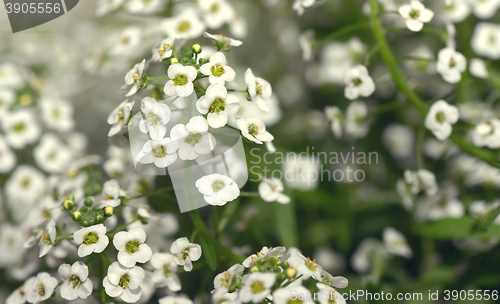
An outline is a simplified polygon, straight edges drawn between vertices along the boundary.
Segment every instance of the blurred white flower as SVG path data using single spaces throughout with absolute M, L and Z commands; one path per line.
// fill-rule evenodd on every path
M 314 31 L 310 29 L 301 34 L 299 37 L 299 44 L 302 51 L 302 56 L 303 60 L 307 62 L 311 60 L 313 56 L 312 51 L 313 53 L 312 46 L 312 45 L 314 41 Z
M 346 302 L 342 294 L 330 286 L 320 283 L 316 283 L 316 285 L 319 291 L 318 292 L 320 295 L 318 299 L 319 303 L 322 304 L 331 304 L 332 302 L 335 304 L 346 304 Z M 329 296 L 324 296 L 327 295 Z
M 56 278 L 52 277 L 49 273 L 45 272 L 41 272 L 37 275 L 36 279 L 31 287 L 25 291 L 26 297 L 27 302 L 32 303 L 37 303 L 42 302 L 50 298 L 55 290 L 58 282 Z
M 205 26 L 194 9 L 189 7 L 184 7 L 178 15 L 168 18 L 163 19 L 160 26 L 162 31 L 170 38 L 182 38 L 189 39 L 196 38 L 201 36 L 205 30 Z
M 447 22 L 459 23 L 463 21 L 470 15 L 471 11 L 469 0 L 446 0 L 444 5 L 437 16 Z
M 363 138 L 368 134 L 369 130 L 368 113 L 368 109 L 366 105 L 363 101 L 355 101 L 350 103 L 345 112 L 345 122 L 344 120 L 345 128 L 345 132 L 348 137 L 359 138 Z
M 127 86 L 131 86 L 129 90 L 126 94 L 125 96 L 128 97 L 134 95 L 139 89 L 142 84 L 142 78 L 144 71 L 146 67 L 146 60 L 144 59 L 139 63 L 135 64 L 133 68 L 129 71 L 126 74 L 124 78 L 125 83 Z
M 127 55 L 131 54 L 140 46 L 141 40 L 141 34 L 142 34 L 140 26 L 131 26 L 126 28 L 116 37 L 114 42 L 112 46 L 109 51 L 110 56 L 123 55 Z
M 171 111 L 168 105 L 158 102 L 154 98 L 148 97 L 144 97 L 141 102 L 141 110 L 143 114 L 141 119 L 139 123 L 139 128 L 141 132 L 145 133 L 149 133 L 151 140 L 158 141 L 164 138 L 167 130 L 166 126 L 170 120 L 171 116 Z
M 187 97 L 187 96 L 191 95 L 194 90 L 193 82 L 197 76 L 197 71 L 195 67 L 189 66 L 184 66 L 179 63 L 174 63 L 176 64 L 170 65 L 167 72 L 168 76 L 171 80 L 167 81 L 164 87 L 164 92 L 166 95 L 173 96 Z
M 489 73 L 486 67 L 486 64 L 484 60 L 477 58 L 471 58 L 469 62 L 469 71 L 473 76 L 478 78 L 485 79 L 489 77 Z
M 321 276 L 323 270 L 321 266 L 317 264 L 315 260 L 312 260 L 298 252 L 293 252 L 287 261 L 290 265 L 290 266 L 294 268 L 301 277 L 302 279 L 306 280 L 312 277 L 314 279 L 318 281 L 322 281 Z
M 127 125 L 130 115 L 132 109 L 136 101 L 127 99 L 118 105 L 110 114 L 107 119 L 107 123 L 113 126 L 108 133 L 109 137 L 113 136 L 121 132 Z
M 159 299 L 159 304 L 193 304 L 193 301 L 186 297 L 180 296 L 167 296 Z
M 25 81 L 21 73 L 21 69 L 13 63 L 9 62 L 5 62 L 0 65 L 0 87 L 12 88 L 15 89 L 19 88 L 24 85 Z
M 106 294 L 113 298 L 120 297 L 121 300 L 127 303 L 135 303 L 141 298 L 142 292 L 140 285 L 143 281 L 145 276 L 144 271 L 141 267 L 135 266 L 130 268 L 122 266 L 119 262 L 113 262 L 108 268 L 107 275 L 103 280 L 102 284 L 105 289 Z
M 98 0 L 97 5 L 96 12 L 96 16 L 100 17 L 105 15 L 117 9 L 125 0 Z
M 152 266 L 155 270 L 152 277 L 152 280 L 155 284 L 155 286 L 162 287 L 167 287 L 171 291 L 176 292 L 181 290 L 181 283 L 177 275 L 177 271 L 178 265 L 174 263 L 172 254 L 168 253 L 155 253 L 151 258 L 150 262 Z
M 144 230 L 140 228 L 133 228 L 128 231 L 121 231 L 115 234 L 113 241 L 115 248 L 119 251 L 117 256 L 118 260 L 123 266 L 128 267 L 132 267 L 137 263 L 145 263 L 150 260 L 152 255 L 152 251 L 149 245 L 145 244 L 146 238 L 146 234 Z
M 383 232 L 383 240 L 385 248 L 388 253 L 407 258 L 411 258 L 413 255 L 412 249 L 410 248 L 404 235 L 392 227 L 386 227 Z
M 210 84 L 219 84 L 223 85 L 227 82 L 233 81 L 235 78 L 235 72 L 230 66 L 226 65 L 226 59 L 225 55 L 221 52 L 217 52 L 211 56 L 208 62 L 200 66 L 200 72 L 204 75 L 208 75 Z
M 231 4 L 224 0 L 198 0 L 198 4 L 203 12 L 203 16 L 206 26 L 211 29 L 216 29 L 220 28 L 224 24 L 230 22 L 234 14 L 235 14 L 234 9 Z
M 11 150 L 2 136 L 0 136 L 0 173 L 4 174 L 9 172 L 13 169 L 17 162 L 17 158 L 14 152 Z
M 420 169 L 415 172 L 408 170 L 404 170 L 404 178 L 406 183 L 410 185 L 410 190 L 413 195 L 417 195 L 420 191 L 424 190 L 427 196 L 432 196 L 436 194 L 438 190 L 438 186 L 437 185 L 435 175 L 431 171 L 424 169 Z
M 246 258 L 242 263 L 242 265 L 250 269 L 253 265 L 258 264 L 264 261 L 273 257 L 277 259 L 282 258 L 286 252 L 286 248 L 282 246 L 275 247 L 269 248 L 265 246 L 260 250 L 260 251 L 255 254 L 253 254 Z
M 135 157 L 135 161 L 142 164 L 149 164 L 154 163 L 156 167 L 160 168 L 164 168 L 174 163 L 177 159 L 177 155 L 178 145 L 172 142 L 171 138 L 165 138 L 158 141 L 149 140 L 149 141 L 145 143 L 142 149 Z
M 210 38 L 218 42 L 221 42 L 225 44 L 225 45 L 222 46 L 222 48 L 226 48 L 228 46 L 234 46 L 236 47 L 242 45 L 242 41 L 235 39 L 219 34 L 211 34 L 207 32 L 203 33 L 204 37 Z
M 79 245 L 78 252 L 78 257 L 85 257 L 93 253 L 101 253 L 107 247 L 109 243 L 109 239 L 106 235 L 106 227 L 102 224 L 92 226 L 88 227 L 78 230 L 73 233 L 73 238 L 76 244 Z
M 475 26 L 471 41 L 471 46 L 473 50 L 477 55 L 484 56 L 490 59 L 495 60 L 500 59 L 500 25 L 493 23 L 480 22 Z
M 172 253 L 173 257 L 173 261 L 178 265 L 183 266 L 185 271 L 189 272 L 193 269 L 192 262 L 199 260 L 202 254 L 202 250 L 200 245 L 191 243 L 189 241 L 186 237 L 182 237 L 173 242 L 170 248 L 170 252 Z
M 458 121 L 459 117 L 459 112 L 457 107 L 450 105 L 444 100 L 438 100 L 431 106 L 427 115 L 425 119 L 425 127 L 429 130 L 435 135 L 438 140 L 444 140 L 450 136 L 452 132 L 452 125 Z
M 325 113 L 326 117 L 330 122 L 331 120 L 331 129 L 336 139 L 340 139 L 342 136 L 342 126 L 345 118 L 342 112 L 338 107 L 334 106 L 326 106 L 325 109 Z
M 18 165 L 5 184 L 5 193 L 8 199 L 8 205 L 12 215 L 18 221 L 23 219 L 28 213 L 33 206 L 32 206 L 39 198 L 45 189 L 46 185 L 46 179 L 44 175 L 33 167 L 28 165 Z
M 267 104 L 266 99 L 270 98 L 272 94 L 272 88 L 269 82 L 262 78 L 256 77 L 253 73 L 249 67 L 245 73 L 245 82 L 247 85 L 249 94 L 251 98 L 261 109 L 265 111 L 269 111 L 269 108 Z
M 186 125 L 180 124 L 175 125 L 171 130 L 170 135 L 173 144 L 178 147 L 178 155 L 181 160 L 195 160 L 199 155 L 203 155 L 211 152 L 215 148 L 216 142 L 215 137 L 210 133 L 208 133 L 208 123 L 206 119 L 201 116 L 193 116 Z
M 397 158 L 407 158 L 413 153 L 414 149 L 414 145 L 415 135 L 412 128 L 409 127 L 409 126 L 397 124 L 389 124 L 384 130 L 382 135 L 382 139 L 384 146 L 388 149 L 391 154 Z
M 0 118 L 10 112 L 10 106 L 15 102 L 16 96 L 15 92 L 13 90 L 6 88 L 0 87 Z
M 234 180 L 227 176 L 216 173 L 208 175 L 202 177 L 195 182 L 195 185 L 200 193 L 203 194 L 204 199 L 208 204 L 216 206 L 224 206 L 227 202 L 232 201 L 238 197 L 240 193 L 238 186 Z
M 47 126 L 52 129 L 61 132 L 68 132 L 74 129 L 74 124 L 73 113 L 74 111 L 73 106 L 69 101 L 58 98 L 45 96 L 40 98 L 38 102 L 41 112 L 42 118 Z
M 488 19 L 494 16 L 500 6 L 500 1 L 498 0 L 470 0 L 470 2 L 472 6 L 474 15 L 477 17 L 481 19 Z
M 457 83 L 462 79 L 462 73 L 466 70 L 467 64 L 467 60 L 464 55 L 458 52 L 451 48 L 447 47 L 439 51 L 438 56 L 438 60 L 436 68 L 437 72 L 442 76 L 445 81 L 452 84 Z
M 62 280 L 62 284 L 60 293 L 62 298 L 69 301 L 76 300 L 77 298 L 86 299 L 91 295 L 93 290 L 93 286 L 92 282 L 88 276 L 89 272 L 88 266 L 81 261 L 76 261 L 73 265 L 65 264 L 61 264 L 58 269 L 58 274 Z
M 263 301 L 266 297 L 270 295 L 272 286 L 275 284 L 276 279 L 276 275 L 273 273 L 265 273 L 255 272 L 250 274 L 244 278 L 243 285 L 239 292 L 239 300 L 242 302 L 248 302 L 259 303 Z
M 48 173 L 60 173 L 67 169 L 68 165 L 73 159 L 73 154 L 72 150 L 67 147 L 55 134 L 51 133 L 46 133 L 41 139 L 39 145 L 33 149 L 33 154 L 34 158 L 38 166 L 42 169 Z
M 108 206 L 116 207 L 120 205 L 121 201 L 120 197 L 124 197 L 127 195 L 125 191 L 121 188 L 117 180 L 110 180 L 106 181 L 103 185 L 102 195 L 103 199 L 99 201 L 99 208 L 104 208 Z
M 272 294 L 273 304 L 286 304 L 292 301 L 300 294 L 303 300 L 297 300 L 304 304 L 312 304 L 316 303 L 312 298 L 314 297 L 302 296 L 303 295 L 308 295 L 312 292 L 304 286 L 295 284 L 292 284 L 285 287 L 281 287 L 275 290 Z M 323 304 L 320 299 L 326 296 L 322 293 L 321 296 L 317 297 L 321 304 Z M 328 293 L 327 298 L 331 299 L 330 298 L 330 293 Z M 330 303 L 327 300 L 326 304 Z M 336 301 L 332 303 L 337 303 Z
M 410 31 L 417 32 L 421 31 L 423 27 L 424 23 L 430 22 L 434 15 L 434 12 L 424 6 L 421 2 L 416 0 L 412 0 L 409 4 L 402 5 L 399 9 L 399 13 L 405 20 L 406 25 Z
M 129 12 L 132 13 L 148 14 L 152 13 L 156 11 L 161 7 L 162 1 L 160 0 L 129 0 L 126 7 Z
M 486 121 L 476 125 L 472 134 L 472 141 L 475 146 L 481 147 L 485 146 L 491 149 L 496 149 L 500 148 L 500 120 L 495 118 L 488 121 Z
M 373 258 L 381 256 L 383 257 L 388 256 L 384 246 L 381 241 L 373 238 L 369 238 L 363 240 L 353 254 L 351 258 L 351 265 L 354 270 L 359 273 L 368 273 L 373 265 L 372 264 Z
M 292 6 L 292 8 L 296 11 L 299 16 L 303 15 L 305 8 L 309 8 L 317 1 L 315 0 L 295 0 Z
M 269 179 L 262 176 L 258 189 L 259 194 L 262 199 L 267 202 L 273 202 L 275 201 L 281 204 L 287 204 L 291 201 L 290 197 L 282 193 L 284 191 L 284 187 L 282 181 L 278 179 L 273 177 Z
M 6 300 L 5 304 L 25 304 L 27 301 L 27 292 L 34 288 L 35 285 L 37 281 L 36 277 L 30 277 L 29 279 L 24 282 L 21 286 L 12 292 Z
M 477 201 L 473 201 L 469 207 L 469 212 L 472 217 L 477 218 L 485 216 L 489 212 L 494 209 L 500 206 L 500 201 L 496 200 L 490 203 L 486 203 L 485 201 L 475 200 Z M 500 216 L 495 219 L 494 223 L 498 225 L 500 225 Z
M 243 136 L 253 142 L 260 144 L 274 140 L 274 136 L 266 130 L 265 124 L 260 119 L 252 117 L 244 117 L 236 119 L 236 123 L 238 128 L 240 129 Z
M 240 103 L 239 99 L 235 95 L 227 93 L 227 89 L 221 84 L 217 84 L 209 86 L 204 95 L 197 100 L 196 105 L 197 110 L 202 114 L 207 114 L 207 121 L 209 126 L 213 128 L 220 128 L 226 125 L 230 115 L 234 115 L 238 110 Z
M 1 124 L 5 132 L 6 139 L 8 143 L 12 148 L 17 149 L 23 149 L 26 145 L 34 143 L 40 136 L 41 132 L 40 126 L 37 124 L 36 119 L 34 115 L 30 110 L 17 110 L 2 118 Z
M 416 207 L 415 216 L 418 221 L 424 221 L 428 220 L 433 221 L 445 218 L 460 218 L 464 216 L 465 212 L 465 208 L 462 202 L 458 198 L 459 192 L 456 186 L 452 185 L 447 185 L 438 191 L 435 195 L 430 197 L 424 196 L 416 203 Z
M 319 178 L 318 173 L 320 169 L 320 165 L 318 160 L 311 156 L 302 154 L 297 155 L 293 155 L 287 156 L 286 160 L 283 166 L 283 171 L 285 179 L 287 186 L 293 189 L 297 189 L 303 191 L 310 191 L 316 189 L 319 183 Z
M 347 70 L 344 75 L 344 84 L 346 85 L 344 94 L 347 99 L 354 100 L 358 98 L 359 96 L 368 97 L 375 91 L 375 84 L 373 80 L 369 75 L 368 71 L 364 65 L 358 65 L 354 67 Z
M 230 287 L 240 280 L 245 269 L 241 264 L 237 264 L 232 266 L 227 270 L 223 272 L 218 274 L 214 279 L 213 284 L 214 282 L 214 290 L 211 291 L 212 295 L 215 297 L 221 296 L 229 292 Z

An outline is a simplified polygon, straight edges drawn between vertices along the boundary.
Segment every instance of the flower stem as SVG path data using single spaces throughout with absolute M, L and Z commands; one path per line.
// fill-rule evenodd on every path
M 245 197 L 257 197 L 259 196 L 258 192 L 240 192 L 240 196 Z
M 325 43 L 331 40 L 334 40 L 342 36 L 350 33 L 354 31 L 366 28 L 370 25 L 369 24 L 368 22 L 363 21 L 363 22 L 356 23 L 342 28 L 336 31 L 335 31 L 328 35 L 317 41 L 313 44 L 313 48 L 317 48 L 324 44 Z
M 109 234 L 120 231 L 121 230 L 127 227 L 131 224 L 139 220 L 140 219 L 134 219 L 134 220 L 116 228 L 110 231 Z
M 166 77 L 149 77 L 148 75 L 147 79 L 150 80 L 170 80 L 170 78 Z

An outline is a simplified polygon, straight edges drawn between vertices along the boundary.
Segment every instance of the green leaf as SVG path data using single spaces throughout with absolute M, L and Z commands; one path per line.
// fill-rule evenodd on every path
M 211 270 L 215 271 L 215 270 L 217 266 L 217 258 L 214 247 L 212 245 L 209 240 L 204 234 L 200 234 L 199 236 L 203 254 L 204 255 L 208 265 L 209 266 Z
M 223 231 L 228 222 L 230 218 L 232 218 L 236 211 L 237 211 L 239 204 L 239 200 L 235 200 L 235 201 L 229 203 L 224 207 L 223 208 L 222 215 L 217 228 L 219 232 Z
M 496 219 L 500 214 L 500 206 L 498 206 L 498 207 L 491 210 L 485 215 L 481 218 L 476 219 L 472 227 L 473 232 L 487 232 L 490 228 L 491 225 Z
M 475 238 L 480 239 L 496 237 L 496 238 L 500 237 L 500 225 L 492 225 L 487 232 L 480 232 L 473 229 L 474 225 L 477 223 L 476 220 L 469 217 L 465 217 L 461 218 L 455 219 L 452 218 L 439 220 L 437 221 L 420 224 L 415 225 L 413 232 L 418 235 L 434 239 L 448 240 L 455 239 Z
M 273 203 L 275 207 L 276 228 L 278 237 L 283 246 L 290 247 L 298 247 L 298 240 L 297 236 L 298 234 L 296 220 L 295 212 L 295 208 L 293 202 L 289 202 L 291 203 L 283 205 L 278 203 Z

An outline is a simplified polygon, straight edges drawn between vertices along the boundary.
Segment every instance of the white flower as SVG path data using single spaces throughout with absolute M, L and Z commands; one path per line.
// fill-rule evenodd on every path
M 177 271 L 178 265 L 174 263 L 172 254 L 168 253 L 155 253 L 151 258 L 150 262 L 155 270 L 152 277 L 152 281 L 154 282 L 156 287 L 167 287 L 171 291 L 176 292 L 181 290 L 181 283 L 177 275 Z
M 217 52 L 211 56 L 208 62 L 200 66 L 200 72 L 204 75 L 209 75 L 209 82 L 212 84 L 220 84 L 224 85 L 226 81 L 227 82 L 233 81 L 235 78 L 235 72 L 230 66 L 226 65 L 226 59 L 225 55 L 221 52 Z
M 135 103 L 133 100 L 129 101 L 128 99 L 123 102 L 111 112 L 107 119 L 107 123 L 112 126 L 108 134 L 109 137 L 113 136 L 117 134 L 125 128 L 128 122 L 130 115 L 132 109 Z
M 2 136 L 0 136 L 0 173 L 7 173 L 11 171 L 13 169 L 17 162 L 17 158 L 15 154 L 9 147 Z
M 170 120 L 171 116 L 171 111 L 168 105 L 158 102 L 153 98 L 149 97 L 145 97 L 141 103 L 141 110 L 143 114 L 141 119 L 139 123 L 139 128 L 141 132 L 145 133 L 149 133 L 151 139 L 157 141 L 158 141 L 164 138 L 167 129 L 166 126 Z
M 176 46 L 183 44 L 184 40 L 182 39 L 167 38 L 163 40 L 157 45 L 154 46 L 152 50 L 153 56 L 152 55 L 153 60 L 158 61 L 160 62 L 166 58 L 167 58 L 171 57 Z
M 306 155 L 299 153 L 299 157 L 295 155 L 289 157 L 287 156 L 286 160 L 283 165 L 283 171 L 286 176 L 285 183 L 286 181 L 287 186 L 293 189 L 297 189 L 303 191 L 310 191 L 316 189 L 319 183 L 318 172 L 320 169 L 320 165 L 318 160 L 312 156 Z
M 436 68 L 437 72 L 442 76 L 445 81 L 452 84 L 457 83 L 461 80 L 462 76 L 461 73 L 465 71 L 467 66 L 467 61 L 465 56 L 451 48 L 447 47 L 439 51 L 438 56 L 438 60 Z
M 247 85 L 249 94 L 252 100 L 264 111 L 269 111 L 269 108 L 267 104 L 266 99 L 270 98 L 272 94 L 272 88 L 269 82 L 262 78 L 256 77 L 253 73 L 249 67 L 245 73 L 245 82 Z
M 191 262 L 199 260 L 202 254 L 202 250 L 200 245 L 191 243 L 189 241 L 186 237 L 182 237 L 173 242 L 171 246 L 170 250 L 173 256 L 173 261 L 178 265 L 183 266 L 185 271 L 191 271 L 193 267 Z
M 211 34 L 206 32 L 202 35 L 204 35 L 204 37 L 210 38 L 218 42 L 222 43 L 221 48 L 222 49 L 223 49 L 229 46 L 234 46 L 236 47 L 242 45 L 242 41 L 230 38 L 226 36 L 219 34 Z
M 26 298 L 27 302 L 36 304 L 46 300 L 50 298 L 54 291 L 57 284 L 57 278 L 51 277 L 49 273 L 45 272 L 42 272 L 37 274 L 36 280 L 29 290 L 26 290 Z
M 155 12 L 160 6 L 162 2 L 161 0 L 129 0 L 127 4 L 127 10 L 132 13 L 138 13 L 147 14 Z
M 229 23 L 232 19 L 235 14 L 233 7 L 225 0 L 198 0 L 198 4 L 203 12 L 203 17 L 206 24 L 208 28 L 213 29 L 217 29 L 221 27 L 225 23 Z
M 206 119 L 201 116 L 193 116 L 186 125 L 180 124 L 175 125 L 171 130 L 170 135 L 173 144 L 177 146 L 179 150 L 178 153 L 181 160 L 195 160 L 199 155 L 203 155 L 211 152 L 215 148 L 216 142 L 215 138 L 212 134 L 208 133 L 208 123 Z
M 342 112 L 338 107 L 334 106 L 326 106 L 325 109 L 325 114 L 328 120 L 331 121 L 331 129 L 336 139 L 340 139 L 342 136 L 342 126 L 344 119 Z
M 475 126 L 474 131 L 472 135 L 472 141 L 475 146 L 481 147 L 486 146 L 491 149 L 496 149 L 500 148 L 500 120 L 495 118 L 488 121 L 483 122 Z
M 10 146 L 16 149 L 23 149 L 27 145 L 35 142 L 39 137 L 41 133 L 41 129 L 37 123 L 35 117 L 31 111 L 27 110 L 18 110 L 2 118 L 1 123 L 6 135 L 6 139 Z
M 181 13 L 173 17 L 169 18 L 163 19 L 160 26 L 162 31 L 170 38 L 181 38 L 190 39 L 200 37 L 205 30 L 205 26 L 194 9 L 186 7 L 182 9 Z
M 78 251 L 78 256 L 83 257 L 87 256 L 93 253 L 101 253 L 107 247 L 109 243 L 109 239 L 106 235 L 106 227 L 102 224 L 95 225 L 81 229 L 73 233 L 73 238 L 76 244 L 80 244 Z
M 299 37 L 299 44 L 302 51 L 302 57 L 305 62 L 309 61 L 312 59 L 313 55 L 313 49 L 312 45 L 314 42 L 314 31 L 310 29 L 301 34 Z
M 406 238 L 403 234 L 392 227 L 386 227 L 383 232 L 383 239 L 385 247 L 388 253 L 389 253 L 407 258 L 412 258 L 413 253 L 407 242 Z
M 433 196 L 430 197 L 426 196 L 422 197 L 416 204 L 415 218 L 419 221 L 429 220 L 433 221 L 445 218 L 462 218 L 465 213 L 465 208 L 463 203 L 458 199 L 459 191 L 457 187 L 453 185 L 449 185 L 444 187 Z
M 224 206 L 227 202 L 232 201 L 238 197 L 240 193 L 238 186 L 230 177 L 216 173 L 208 175 L 202 177 L 195 182 L 195 185 L 200 193 L 202 193 L 205 200 L 208 204 L 216 206 Z
M 375 84 L 373 80 L 369 75 L 368 71 L 364 65 L 358 65 L 354 67 L 347 70 L 344 75 L 344 84 L 346 85 L 344 94 L 347 99 L 354 100 L 360 96 L 367 97 L 371 95 L 375 90 Z
M 417 32 L 421 31 L 423 27 L 424 23 L 430 22 L 434 15 L 434 14 L 431 10 L 426 8 L 421 2 L 416 0 L 412 0 L 409 4 L 402 5 L 399 9 L 399 13 L 405 20 L 406 25 L 410 31 Z
M 147 164 L 154 163 L 156 167 L 160 168 L 164 168 L 174 163 L 177 159 L 177 152 L 178 148 L 177 144 L 173 143 L 170 138 L 165 138 L 158 141 L 149 140 L 149 141 L 145 143 L 141 151 L 136 155 L 135 160 L 139 163 L 143 164 Z
M 368 114 L 368 109 L 366 105 L 363 101 L 355 101 L 350 103 L 345 112 L 345 132 L 349 137 L 358 138 L 362 138 L 366 136 L 369 131 Z
M 363 240 L 359 246 L 355 251 L 352 256 L 351 261 L 352 268 L 359 273 L 368 273 L 373 264 L 371 264 L 375 257 L 385 257 L 387 254 L 383 245 L 379 240 L 371 238 Z
M 108 53 L 112 56 L 121 55 L 127 55 L 131 54 L 140 46 L 141 40 L 141 28 L 138 26 L 131 26 L 124 29 L 116 38 L 113 45 Z
M 99 208 L 104 208 L 108 206 L 116 207 L 120 205 L 121 201 L 120 197 L 124 197 L 127 195 L 125 191 L 121 188 L 117 180 L 109 180 L 104 183 L 102 193 L 103 199 L 99 201 Z
M 6 88 L 0 87 L 0 117 L 1 117 L 5 115 L 10 112 L 10 107 L 14 102 L 16 98 L 16 95 L 14 91 Z
M 51 250 L 54 245 L 56 238 L 56 231 L 55 222 L 52 218 L 46 226 L 40 238 L 39 243 L 40 248 L 39 257 L 40 258 L 44 256 Z
M 63 299 L 71 301 L 77 299 L 77 298 L 86 299 L 92 294 L 93 286 L 92 281 L 88 278 L 89 272 L 88 267 L 82 261 L 78 261 L 71 265 L 67 264 L 63 264 L 59 266 L 58 271 L 59 275 L 63 281 L 60 292 Z
M 126 267 L 130 267 L 134 266 L 137 262 L 141 263 L 145 263 L 150 260 L 152 255 L 152 251 L 149 245 L 145 244 L 146 238 L 146 234 L 144 230 L 140 228 L 133 228 L 128 231 L 121 231 L 115 234 L 113 241 L 115 248 L 119 251 L 117 256 L 118 260 L 122 265 Z
M 496 12 L 500 6 L 500 1 L 498 0 L 469 0 L 472 5 L 474 15 L 482 19 L 488 19 L 494 16 Z
M 25 281 L 25 283 L 11 293 L 7 298 L 5 302 L 5 304 L 25 304 L 27 301 L 27 292 L 33 289 L 37 280 L 36 277 L 30 277 L 29 279 Z
M 428 170 L 424 169 L 420 169 L 419 171 L 413 172 L 409 170 L 405 170 L 404 175 L 405 182 L 411 186 L 410 190 L 413 195 L 418 194 L 422 190 L 424 190 L 427 196 L 432 196 L 436 194 L 438 189 L 435 176 L 433 173 Z
M 264 142 L 268 142 L 274 139 L 273 135 L 267 131 L 264 123 L 260 119 L 252 117 L 244 117 L 236 119 L 236 124 L 241 131 L 243 136 L 248 139 L 258 144 L 262 144 Z
M 164 92 L 166 95 L 173 96 L 187 97 L 194 91 L 194 87 L 193 82 L 197 76 L 197 72 L 195 67 L 189 66 L 184 66 L 179 63 L 175 63 L 169 67 L 167 72 L 168 76 L 171 80 L 167 81 L 164 87 Z
M 471 40 L 471 46 L 474 52 L 479 55 L 484 56 L 490 59 L 495 60 L 500 59 L 500 25 L 492 23 L 479 22 L 475 27 Z
M 193 304 L 193 301 L 186 297 L 178 296 L 167 296 L 160 299 L 159 300 L 159 304 Z
M 263 178 L 259 185 L 258 190 L 260 196 L 264 201 L 269 202 L 273 202 L 275 201 L 281 204 L 288 204 L 290 201 L 290 197 L 282 193 L 284 191 L 284 187 L 282 181 L 276 178 L 272 177 L 271 179 Z
M 0 65 L 0 87 L 16 88 L 20 88 L 25 82 L 21 73 L 21 69 L 13 63 L 9 62 L 5 62 Z
M 211 292 L 214 297 L 218 297 L 223 295 L 229 292 L 230 287 L 241 281 L 241 277 L 245 269 L 241 264 L 236 264 L 231 267 L 227 270 L 217 275 L 214 279 L 214 288 Z
M 292 6 L 292 8 L 296 11 L 299 16 L 303 15 L 304 11 L 305 8 L 309 8 L 314 4 L 316 0 L 295 0 L 295 1 Z
M 471 10 L 469 0 L 446 0 L 446 2 L 442 9 L 437 16 L 447 22 L 459 23 L 465 20 L 470 14 Z
M 279 288 L 275 290 L 272 294 L 273 304 L 287 304 L 292 301 L 296 301 L 301 304 L 315 304 L 314 300 L 310 297 L 311 291 L 305 287 L 301 285 L 295 284 L 291 284 L 283 288 Z M 326 295 L 320 294 L 318 300 Z M 299 294 L 301 299 L 298 299 Z M 328 304 L 328 301 L 325 303 Z
M 473 201 L 469 207 L 469 213 L 470 213 L 472 217 L 477 218 L 485 216 L 487 213 L 496 208 L 500 206 L 500 200 L 496 200 L 491 203 L 487 203 L 484 201 Z M 495 219 L 494 223 L 498 225 L 500 225 L 500 216 L 499 216 Z
M 320 283 L 316 283 L 317 288 L 319 289 L 318 294 L 319 292 L 319 296 L 318 300 L 320 304 L 346 304 L 346 302 L 342 294 L 340 293 L 330 286 Z
M 477 58 L 471 58 L 469 62 L 469 71 L 473 76 L 478 78 L 485 79 L 489 77 L 489 73 L 486 67 L 486 64 L 484 60 Z
M 311 260 L 310 258 L 306 257 L 299 252 L 292 252 L 291 256 L 287 260 L 291 267 L 292 267 L 296 270 L 298 274 L 302 275 L 302 279 L 306 280 L 312 277 L 313 278 L 318 281 L 322 281 L 321 276 L 323 270 L 321 266 L 317 264 L 315 260 Z
M 42 118 L 47 126 L 52 129 L 57 131 L 64 132 L 68 132 L 74 129 L 74 124 L 73 113 L 74 111 L 73 106 L 69 101 L 58 98 L 44 96 L 38 102 L 41 112 Z
M 117 262 L 113 262 L 108 268 L 107 276 L 103 280 L 103 286 L 105 289 L 106 294 L 113 298 L 118 297 L 123 301 L 127 303 L 136 303 L 141 297 L 142 291 L 140 286 L 144 279 L 145 275 L 144 270 L 140 267 L 136 266 L 129 268 L 123 266 Z
M 125 0 L 98 0 L 97 4 L 96 15 L 97 16 L 102 16 L 107 14 L 112 11 L 116 10 Z
M 69 164 L 73 159 L 73 154 L 72 150 L 65 145 L 55 134 L 50 133 L 46 133 L 41 139 L 39 145 L 34 148 L 33 154 L 36 162 L 40 168 L 49 173 L 61 173 L 67 168 Z
M 385 147 L 389 150 L 391 154 L 397 158 L 406 158 L 410 156 L 414 150 L 413 143 L 414 143 L 415 135 L 412 128 L 405 125 L 395 124 L 390 124 L 384 129 L 382 139 Z
M 270 296 L 272 286 L 275 284 L 276 279 L 276 275 L 273 273 L 266 273 L 254 272 L 247 276 L 244 280 L 244 284 L 239 293 L 239 300 L 242 302 L 250 302 L 257 303 L 262 302 L 269 294 Z
M 139 63 L 135 64 L 133 68 L 129 71 L 127 73 L 124 78 L 125 84 L 131 86 L 131 87 L 128 92 L 125 96 L 128 97 L 134 95 L 138 91 L 142 84 L 142 78 L 146 65 L 146 60 L 144 59 Z
M 277 247 L 269 248 L 265 246 L 260 250 L 260 251 L 255 254 L 253 254 L 248 257 L 243 261 L 242 265 L 248 268 L 250 268 L 256 263 L 258 263 L 264 260 L 267 260 L 271 258 L 271 257 L 275 257 L 277 259 L 282 258 L 286 251 L 286 248 L 281 246 Z
M 238 98 L 235 95 L 227 93 L 227 89 L 221 84 L 218 84 L 209 86 L 204 95 L 197 100 L 196 105 L 197 110 L 202 114 L 207 114 L 207 121 L 209 126 L 213 128 L 220 128 L 226 125 L 228 121 L 229 115 L 235 115 L 239 108 L 240 102 Z
M 425 119 L 425 127 L 429 130 L 435 135 L 438 140 L 444 140 L 450 136 L 452 132 L 452 125 L 458 121 L 459 116 L 459 112 L 457 107 L 450 105 L 444 100 L 438 100 L 431 106 L 427 115 Z

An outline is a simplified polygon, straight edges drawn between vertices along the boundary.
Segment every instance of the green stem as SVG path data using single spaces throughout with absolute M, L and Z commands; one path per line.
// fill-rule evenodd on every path
M 149 82 L 148 80 L 147 84 L 150 85 L 154 85 L 160 87 L 164 87 L 165 85 L 166 84 L 159 83 Z
M 423 153 L 423 144 L 425 137 L 425 126 L 426 125 L 422 124 L 419 129 L 418 132 L 418 136 L 417 140 L 416 149 L 417 161 L 419 169 L 424 169 L 425 167 Z
M 317 48 L 319 47 L 323 44 L 331 40 L 334 40 L 342 36 L 350 33 L 357 30 L 366 28 L 370 25 L 369 24 L 368 22 L 363 21 L 363 22 L 356 23 L 342 28 L 338 30 L 333 32 L 317 41 L 313 44 L 313 48 Z
M 105 274 L 104 262 L 103 261 L 102 256 L 99 256 L 98 262 L 99 266 L 99 272 L 101 280 L 101 282 L 104 280 Z M 101 286 L 100 289 L 100 302 L 101 304 L 105 304 L 106 302 L 106 297 L 105 290 L 103 286 Z
M 246 89 L 242 90 L 244 89 L 239 90 L 231 89 L 227 89 L 228 92 L 235 92 L 248 93 L 248 90 Z
M 374 113 L 374 115 L 378 115 L 394 110 L 398 109 L 404 106 L 405 104 L 404 102 L 396 100 L 396 101 L 389 102 L 381 105 L 377 107 Z
M 157 189 L 154 191 L 148 193 L 133 197 L 126 197 L 121 200 L 124 201 L 128 201 L 140 198 L 161 194 L 166 191 L 173 190 L 173 185 L 172 187 L 168 187 L 159 189 Z
M 127 227 L 131 224 L 139 220 L 140 219 L 136 219 L 132 220 L 132 221 L 121 226 L 117 227 L 109 232 L 109 234 L 120 231 L 121 230 Z
M 244 191 L 240 192 L 240 196 L 243 197 L 258 197 L 259 195 L 259 193 L 257 192 L 242 192 Z
M 149 77 L 148 75 L 147 79 L 150 80 L 171 80 L 170 78 L 166 77 Z

